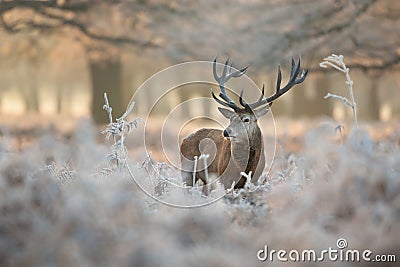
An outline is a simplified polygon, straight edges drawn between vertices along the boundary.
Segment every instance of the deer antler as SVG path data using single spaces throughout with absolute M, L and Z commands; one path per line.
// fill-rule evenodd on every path
M 272 102 L 277 99 L 291 89 L 294 85 L 302 83 L 305 79 L 308 73 L 308 69 L 306 70 L 302 70 L 300 76 L 301 60 L 299 57 L 297 66 L 294 59 L 292 57 L 292 65 L 291 69 L 290 78 L 287 84 L 282 88 L 281 87 L 282 74 L 279 65 L 278 68 L 278 73 L 276 89 L 276 93 L 273 95 L 267 98 L 264 97 L 264 84 L 262 88 L 262 93 L 259 99 L 255 103 L 248 104 L 242 99 L 243 91 L 241 93 L 239 101 L 243 107 L 247 110 L 252 110 L 264 104 L 272 105 Z
M 225 89 L 225 83 L 234 76 L 236 78 L 242 76 L 247 70 L 248 66 L 238 70 L 232 71 L 232 63 L 229 64 L 229 58 L 226 60 L 221 76 L 218 76 L 216 69 L 217 58 L 216 56 L 213 62 L 213 71 L 214 79 L 218 82 L 220 89 L 219 97 L 223 99 L 222 100 L 216 97 L 213 91 L 211 90 L 212 95 L 215 100 L 220 104 L 224 106 L 229 107 L 235 110 L 236 111 L 241 110 L 229 96 L 227 96 Z
M 281 96 L 287 92 L 294 86 L 303 82 L 308 74 L 308 70 L 301 70 L 301 59 L 299 58 L 297 66 L 294 59 L 292 56 L 292 63 L 290 77 L 288 82 L 282 89 L 281 86 L 282 75 L 281 70 L 279 65 L 278 68 L 278 73 L 276 89 L 276 93 L 269 97 L 265 99 L 264 94 L 265 88 L 263 84 L 261 96 L 259 98 L 256 102 L 250 104 L 246 103 L 243 97 L 243 89 L 240 94 L 239 101 L 240 104 L 243 108 L 238 107 L 236 104 L 226 93 L 224 84 L 232 77 L 239 77 L 243 75 L 246 71 L 248 66 L 244 68 L 232 72 L 232 64 L 229 64 L 229 58 L 226 60 L 222 74 L 219 77 L 216 71 L 216 62 L 217 58 L 214 59 L 213 66 L 213 74 L 215 79 L 219 84 L 221 93 L 220 91 L 219 97 L 223 99 L 222 100 L 215 96 L 212 90 L 211 91 L 213 98 L 220 104 L 224 106 L 229 107 L 236 111 L 244 110 L 250 112 L 255 109 L 265 104 L 272 105 L 273 101 L 277 99 Z

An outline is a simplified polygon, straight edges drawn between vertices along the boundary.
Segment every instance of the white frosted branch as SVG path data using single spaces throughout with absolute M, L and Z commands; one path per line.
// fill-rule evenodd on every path
M 197 167 L 198 156 L 194 156 L 194 162 L 193 175 L 192 180 L 193 178 L 193 186 L 195 186 L 196 179 L 196 175 Z
M 119 166 L 121 162 L 123 165 L 127 164 L 127 150 L 124 143 L 126 139 L 126 134 L 130 134 L 134 126 L 136 129 L 138 126 L 138 121 L 145 122 L 140 118 L 136 118 L 128 123 L 125 119 L 126 117 L 133 109 L 135 102 L 131 100 L 124 114 L 114 122 L 112 116 L 112 108 L 109 103 L 107 93 L 104 93 L 104 99 L 105 103 L 102 108 L 107 112 L 109 117 L 109 121 L 110 121 L 105 130 L 100 133 L 105 134 L 107 141 L 112 135 L 114 143 L 111 147 L 112 153 L 108 157 L 110 162 L 115 161 Z
M 209 184 L 210 183 L 208 175 L 208 170 L 207 161 L 209 157 L 209 154 L 202 154 L 199 159 L 203 159 L 204 169 L 205 174 L 206 184 Z
M 334 68 L 339 71 L 344 73 L 345 71 L 343 69 L 336 65 L 331 62 L 327 61 L 323 61 L 325 62 L 321 62 L 320 65 L 321 68 L 328 68 L 326 67 L 330 66 Z
M 259 187 L 259 185 L 257 185 L 257 186 L 253 184 L 251 180 L 252 180 L 252 171 L 248 171 L 250 172 L 247 174 L 244 172 L 239 173 L 246 178 L 246 182 L 244 188 L 248 190 L 251 193 L 256 191 Z
M 346 79 L 345 83 L 347 84 L 349 90 L 350 100 L 350 101 L 346 98 L 345 97 L 332 94 L 328 93 L 324 98 L 326 99 L 329 98 L 334 98 L 342 100 L 344 104 L 349 106 L 352 108 L 354 121 L 356 130 L 356 136 L 357 144 L 359 143 L 358 140 L 358 128 L 357 111 L 356 104 L 353 91 L 353 82 L 350 77 L 349 71 L 351 71 L 346 66 L 344 62 L 344 58 L 343 55 L 338 55 L 332 54 L 332 55 L 325 58 L 324 57 L 324 61 L 320 63 L 320 67 L 325 68 L 329 66 L 345 74 Z
M 103 106 L 103 110 L 106 110 L 109 116 L 109 120 L 111 124 L 113 122 L 112 115 L 112 109 L 110 105 L 109 106 L 108 96 L 107 98 L 107 93 L 104 93 L 104 97 L 105 103 Z
M 124 114 L 122 115 L 120 119 L 125 119 L 128 114 L 132 111 L 135 104 L 135 100 L 134 102 L 133 99 L 131 99 Z
M 329 93 L 325 96 L 324 95 L 324 99 L 333 98 L 338 99 L 344 102 L 344 104 L 349 106 L 352 107 L 352 103 L 345 97 Z

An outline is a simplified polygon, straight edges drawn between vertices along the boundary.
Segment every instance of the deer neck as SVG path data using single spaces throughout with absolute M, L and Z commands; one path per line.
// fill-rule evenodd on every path
M 248 134 L 248 140 L 232 140 L 231 145 L 231 150 L 232 156 L 236 166 L 241 170 L 247 173 L 251 170 L 254 172 L 253 168 L 254 164 L 257 166 L 263 146 L 261 132 L 258 126 L 253 132 Z

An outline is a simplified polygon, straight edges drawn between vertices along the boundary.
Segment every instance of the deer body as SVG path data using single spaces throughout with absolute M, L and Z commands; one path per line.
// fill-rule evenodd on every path
M 214 181 L 207 179 L 206 171 L 213 176 L 215 175 L 225 188 L 230 188 L 234 182 L 234 188 L 242 188 L 246 182 L 246 178 L 241 175 L 241 171 L 247 174 L 252 173 L 252 182 L 255 183 L 261 175 L 265 165 L 264 146 L 262 139 L 262 134 L 257 122 L 258 118 L 266 114 L 269 110 L 273 100 L 277 99 L 295 85 L 303 82 L 307 74 L 304 70 L 300 73 L 300 58 L 297 66 L 292 58 L 292 68 L 289 81 L 284 88 L 280 88 L 281 82 L 281 72 L 278 68 L 277 90 L 275 94 L 267 98 L 264 97 L 264 85 L 261 96 L 257 102 L 250 104 L 246 103 L 243 98 L 243 90 L 239 96 L 240 108 L 226 93 L 224 84 L 232 77 L 240 77 L 246 72 L 247 67 L 240 70 L 232 71 L 232 67 L 229 63 L 229 58 L 226 62 L 221 76 L 218 76 L 216 70 L 216 58 L 213 65 L 213 71 L 214 77 L 219 84 L 220 90 L 219 98 L 211 91 L 213 98 L 220 104 L 233 110 L 230 110 L 219 107 L 218 109 L 224 117 L 230 120 L 230 124 L 224 131 L 216 129 L 203 129 L 191 134 L 183 140 L 180 147 L 182 168 L 182 177 L 187 186 L 193 186 L 193 182 L 200 180 L 205 184 L 209 184 Z M 199 160 L 192 161 L 204 154 L 210 155 L 209 160 L 204 163 Z
M 209 129 L 203 128 L 185 138 L 182 143 L 181 148 L 182 156 L 188 159 L 195 156 L 200 157 L 201 153 L 199 148 L 201 140 L 210 139 L 215 143 L 216 149 L 216 157 L 212 157 L 206 170 L 211 174 L 217 174 L 225 188 L 230 188 L 235 181 L 235 188 L 242 188 L 246 182 L 245 177 L 241 177 L 241 172 L 247 173 L 252 172 L 252 182 L 255 183 L 254 179 L 259 177 L 264 169 L 265 161 L 261 130 L 257 127 L 254 138 L 250 138 L 249 148 L 246 143 L 239 139 L 233 140 L 228 140 L 224 135 L 223 131 L 218 129 Z M 187 164 L 187 171 L 181 171 L 187 186 L 193 186 L 193 171 L 189 171 L 192 164 Z M 205 171 L 201 170 L 196 173 L 196 178 L 201 179 L 204 184 L 208 183 L 205 176 Z M 204 153 L 210 152 L 205 149 Z M 249 154 L 245 154 L 247 150 Z

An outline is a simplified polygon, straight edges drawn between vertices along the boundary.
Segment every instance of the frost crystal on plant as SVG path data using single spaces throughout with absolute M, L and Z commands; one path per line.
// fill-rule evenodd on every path
M 131 100 L 124 114 L 113 123 L 112 108 L 109 104 L 107 93 L 104 93 L 104 97 L 105 103 L 102 109 L 106 110 L 109 116 L 109 120 L 110 122 L 105 130 L 100 133 L 105 134 L 108 141 L 112 136 L 114 144 L 111 147 L 111 153 L 107 157 L 111 166 L 113 162 L 118 166 L 125 166 L 127 159 L 127 150 L 125 146 L 124 142 L 126 138 L 126 134 L 130 134 L 134 128 L 138 128 L 138 121 L 142 121 L 144 123 L 141 118 L 136 118 L 129 122 L 125 120 L 127 116 L 133 109 L 135 102 Z
M 57 167 L 55 162 L 53 162 L 51 163 L 45 167 L 53 177 L 57 178 L 58 181 L 62 183 L 64 183 L 75 180 L 77 178 L 77 174 L 76 171 L 71 170 L 70 166 L 70 163 L 65 163 L 59 168 Z
M 335 98 L 341 100 L 346 105 L 351 107 L 352 108 L 355 126 L 356 132 L 356 141 L 358 145 L 358 129 L 357 112 L 356 103 L 354 98 L 353 89 L 353 82 L 350 77 L 349 72 L 350 69 L 345 65 L 344 60 L 344 56 L 342 55 L 338 55 L 332 54 L 332 55 L 325 58 L 324 57 L 324 61 L 320 63 L 320 67 L 322 68 L 326 68 L 329 66 L 345 74 L 346 78 L 346 83 L 349 89 L 350 101 L 345 97 L 329 93 L 324 97 L 326 99 L 331 98 Z

